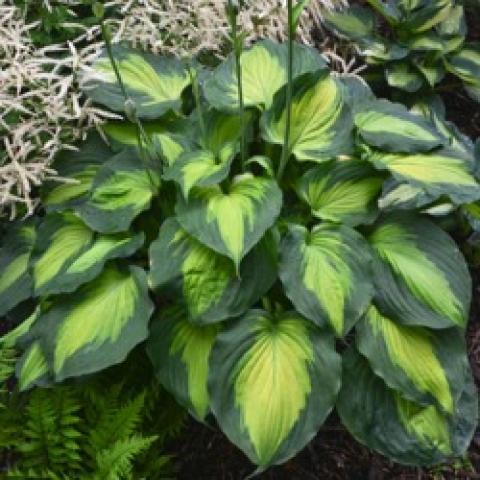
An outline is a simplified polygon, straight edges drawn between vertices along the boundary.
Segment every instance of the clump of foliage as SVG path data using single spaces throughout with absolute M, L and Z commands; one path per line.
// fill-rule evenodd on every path
M 91 12 L 92 0 L 3 0 L 0 5 L 0 216 L 13 219 L 33 214 L 39 203 L 38 186 L 50 178 L 63 181 L 51 167 L 52 160 L 61 148 L 69 147 L 85 135 L 86 131 L 106 118 L 112 118 L 110 113 L 91 105 L 81 91 L 77 81 L 80 70 L 88 66 L 104 46 L 97 20 Z M 106 5 L 106 23 L 112 31 L 112 43 L 123 41 L 146 51 L 183 57 L 199 54 L 213 62 L 227 53 L 228 24 L 224 10 L 224 0 L 110 0 L 101 4 Z M 249 3 L 241 12 L 241 21 L 250 27 L 245 43 L 250 43 L 259 38 L 285 39 L 285 17 L 283 5 L 277 0 L 257 0 Z M 299 34 L 303 42 L 312 45 L 324 39 L 319 27 L 323 13 L 327 10 L 344 7 L 349 3 L 345 0 L 312 0 L 300 21 Z
M 30 32 L 32 40 L 37 47 L 42 47 L 65 42 L 71 40 L 80 35 L 89 28 L 97 24 L 97 20 L 93 14 L 91 7 L 95 0 L 85 0 L 65 2 L 51 2 L 43 0 L 38 1 L 34 0 L 13 0 L 13 4 L 20 9 L 27 23 L 38 23 L 35 29 Z
M 201 422 L 212 413 L 221 429 L 261 470 L 291 458 L 310 441 L 334 407 L 355 439 L 399 462 L 416 465 L 432 465 L 464 453 L 472 437 L 477 417 L 477 396 L 467 358 L 464 337 L 471 297 L 471 281 L 466 263 L 452 238 L 438 225 L 437 216 L 480 200 L 474 147 L 427 105 L 414 114 L 399 104 L 377 99 L 358 78 L 333 76 L 317 51 L 291 41 L 302 4 L 289 3 L 289 44 L 278 44 L 266 39 L 245 50 L 235 22 L 239 7 L 229 5 L 234 53 L 213 71 L 199 65 L 110 45 L 83 80 L 84 91 L 96 102 L 116 112 L 124 112 L 129 121 L 106 124 L 109 146 L 94 134 L 75 152 L 67 152 L 56 160 L 55 168 L 76 183 L 45 185 L 43 197 L 47 215 L 12 229 L 1 251 L 0 315 L 29 297 L 38 303 L 16 345 L 24 352 L 16 367 L 20 389 L 50 385 L 97 372 L 123 361 L 131 350 L 144 342 L 159 382 Z
M 156 382 L 144 382 L 147 377 L 143 371 L 123 367 L 70 386 L 58 386 L 52 389 L 38 388 L 26 393 L 2 391 L 0 414 L 0 450 L 6 466 L 5 478 L 44 478 L 55 479 L 66 478 L 114 480 L 133 478 L 163 479 L 174 478 L 173 462 L 170 457 L 161 453 L 163 441 L 178 433 L 183 421 L 183 412 Z M 12 350 L 8 341 L 2 348 L 2 364 L 6 364 L 3 356 Z M 2 381 L 7 378 L 2 375 Z
M 386 2 L 378 0 L 368 0 L 369 7 L 353 5 L 343 12 L 326 14 L 326 25 L 358 44 L 361 53 L 372 67 L 371 73 L 384 77 L 389 86 L 407 92 L 427 91 L 435 88 L 449 73 L 459 78 L 472 99 L 480 102 L 480 47 L 478 43 L 466 42 L 467 32 L 464 8 L 460 3 L 454 0 L 394 0 Z

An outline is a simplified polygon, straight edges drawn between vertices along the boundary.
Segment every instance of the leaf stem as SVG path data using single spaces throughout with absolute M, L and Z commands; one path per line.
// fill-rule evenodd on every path
M 287 75 L 286 98 L 286 119 L 284 141 L 279 168 L 277 172 L 277 181 L 280 182 L 284 174 L 290 155 L 289 149 L 290 137 L 290 131 L 292 103 L 293 64 L 293 40 L 294 32 L 293 9 L 292 0 L 288 0 L 288 54 Z

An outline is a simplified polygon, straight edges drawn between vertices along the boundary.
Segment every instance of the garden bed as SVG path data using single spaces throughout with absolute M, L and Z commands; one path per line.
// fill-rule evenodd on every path
M 374 453 L 357 442 L 343 427 L 334 413 L 329 418 L 310 445 L 292 460 L 282 466 L 275 467 L 257 478 L 261 480 L 439 480 L 472 480 L 480 478 L 480 428 L 476 433 L 469 450 L 469 460 L 471 464 L 438 467 L 434 469 L 409 468 L 390 461 L 384 457 Z M 178 480 L 242 480 L 256 469 L 245 456 L 229 442 L 220 431 L 191 420 L 186 426 L 181 436 L 169 445 L 168 452 L 177 458 Z M 472 310 L 467 339 L 470 361 L 477 385 L 480 386 L 480 295 L 479 291 L 480 270 L 472 272 L 475 283 Z

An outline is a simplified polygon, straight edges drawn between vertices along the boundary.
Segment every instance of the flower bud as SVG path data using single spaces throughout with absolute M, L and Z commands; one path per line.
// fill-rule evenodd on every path
M 129 98 L 125 101 L 124 106 L 124 111 L 127 118 L 130 122 L 135 123 L 137 120 L 136 105 L 134 101 L 130 98 Z

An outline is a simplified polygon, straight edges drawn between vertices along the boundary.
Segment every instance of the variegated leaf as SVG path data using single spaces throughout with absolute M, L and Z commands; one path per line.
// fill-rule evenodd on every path
M 211 353 L 209 373 L 209 387 L 212 410 L 220 426 L 230 440 L 245 452 L 252 462 L 256 463 L 261 471 L 271 465 L 285 462 L 305 446 L 313 437 L 332 408 L 340 385 L 340 359 L 334 349 L 333 338 L 294 312 L 287 312 L 275 318 L 262 310 L 253 310 L 227 326 L 218 336 Z
M 379 169 L 388 170 L 397 181 L 408 183 L 423 190 L 434 199 L 447 194 L 454 203 L 467 203 L 480 198 L 480 186 L 473 174 L 473 164 L 461 154 L 455 150 L 446 148 L 427 153 L 415 153 L 407 154 L 376 152 L 366 157 Z
M 0 250 L 0 316 L 2 316 L 22 301 L 30 297 L 32 290 L 32 280 L 29 267 L 31 254 L 35 240 L 36 234 L 34 225 L 30 222 L 24 223 L 11 224 L 9 233 L 2 240 L 2 246 Z
M 114 233 L 127 231 L 135 217 L 150 206 L 152 197 L 158 193 L 160 181 L 158 172 L 146 168 L 135 149 L 126 149 L 112 158 L 101 167 L 96 176 L 87 201 L 75 209 L 79 215 L 91 229 L 103 233 Z
M 181 96 L 184 89 L 189 85 L 190 81 L 186 67 L 178 59 L 160 57 L 155 55 L 114 45 L 113 52 L 115 62 L 129 98 L 134 102 L 137 115 L 141 118 L 150 119 L 159 118 L 170 110 L 178 111 L 181 107 Z M 116 111 L 123 112 L 125 107 L 125 99 L 106 51 L 95 61 L 89 71 L 84 74 L 81 80 L 81 85 L 85 93 L 96 102 Z
M 341 154 L 349 153 L 351 149 L 351 132 L 353 128 L 351 114 L 347 104 L 348 97 L 344 87 L 328 70 L 320 70 L 314 73 L 306 74 L 296 79 L 293 85 L 293 96 L 291 110 L 290 142 L 288 146 L 288 154 L 294 154 L 298 161 L 324 161 Z M 271 109 L 263 113 L 261 120 L 261 129 L 264 140 L 273 144 L 283 144 L 285 135 L 287 111 L 286 104 L 286 88 L 282 88 L 276 96 Z
M 255 177 L 249 173 L 235 178 L 228 189 L 224 191 L 218 186 L 192 189 L 188 202 L 179 197 L 176 209 L 178 221 L 185 230 L 202 243 L 233 260 L 238 271 L 242 259 L 259 241 L 267 230 L 272 226 L 279 214 L 282 204 L 282 193 L 274 180 L 261 177 Z
M 270 289 L 276 278 L 277 272 L 277 244 L 272 234 L 267 233 L 257 246 L 245 257 L 240 266 L 240 275 L 236 274 L 234 262 L 228 258 L 205 246 L 181 228 L 176 219 L 170 218 L 162 225 L 158 239 L 153 242 L 150 248 L 150 285 L 163 292 L 170 291 L 173 298 L 177 298 L 181 294 L 186 307 L 185 314 L 190 321 L 202 324 L 216 322 L 242 314 Z
M 282 240 L 279 274 L 287 295 L 299 312 L 320 326 L 328 326 L 339 336 L 346 334 L 361 316 L 368 306 L 373 294 L 371 259 L 370 249 L 361 235 L 347 226 L 324 223 L 313 228 L 311 232 L 299 225 L 290 225 L 288 234 Z
M 389 152 L 403 152 L 416 154 L 434 149 L 444 143 L 442 137 L 436 130 L 433 124 L 422 117 L 409 112 L 403 105 L 390 102 L 386 100 L 374 100 L 365 105 L 364 109 L 356 113 L 354 118 L 355 124 L 363 140 L 371 146 L 377 147 Z
M 422 218 L 402 213 L 396 213 L 390 215 L 375 227 L 368 238 L 379 259 L 374 262 L 376 291 L 376 303 L 386 315 L 407 325 L 421 325 L 439 329 L 454 326 L 464 327 L 467 321 L 471 297 L 471 279 L 464 258 L 453 240 L 442 230 L 430 221 Z
M 354 160 L 336 161 L 315 167 L 307 171 L 300 180 L 298 188 L 299 196 L 308 203 L 314 216 L 327 221 L 338 222 L 354 225 L 371 222 L 375 218 L 377 211 L 377 198 L 382 190 L 383 177 L 369 167 L 368 163 Z
M 173 307 L 166 310 L 153 320 L 147 346 L 147 351 L 152 363 L 157 377 L 164 387 L 175 396 L 178 402 L 187 408 L 200 420 L 204 420 L 210 409 L 210 401 L 207 386 L 209 367 L 209 357 L 216 337 L 221 328 L 219 325 L 201 326 L 191 324 L 182 308 Z
M 423 405 L 435 404 L 444 414 L 453 415 L 455 405 L 462 392 L 465 372 L 469 367 L 465 343 L 462 333 L 455 329 L 431 331 L 424 327 L 404 325 L 382 314 L 376 306 L 372 305 L 365 316 L 357 325 L 357 348 L 368 360 L 375 374 L 381 377 L 390 388 L 400 391 L 407 399 Z
M 440 463 L 448 459 L 464 455 L 467 449 L 477 425 L 478 399 L 475 386 L 469 369 L 465 369 L 458 381 L 461 386 L 461 393 L 455 401 L 452 415 L 443 412 L 433 404 L 423 405 L 406 399 L 401 392 L 388 388 L 381 378 L 374 374 L 365 358 L 352 348 L 343 355 L 343 376 L 342 387 L 337 405 L 337 410 L 344 425 L 357 440 L 371 448 L 397 462 L 410 465 L 428 466 Z
M 27 334 L 30 352 L 27 356 L 35 367 L 43 371 L 44 366 L 41 354 L 45 357 L 50 372 L 56 382 L 99 371 L 124 360 L 129 351 L 148 336 L 148 323 L 154 307 L 148 295 L 146 275 L 144 271 L 136 267 L 120 270 L 111 265 L 107 267 L 99 277 L 79 289 L 75 295 L 56 297 L 46 311 L 42 313 Z
M 46 181 L 42 188 L 42 201 L 48 211 L 68 209 L 80 204 L 86 199 L 97 173 L 102 164 L 109 160 L 113 155 L 113 153 L 102 138 L 97 133 L 89 133 L 87 138 L 78 151 L 65 150 L 56 156 L 53 167 L 60 177 L 68 179 L 68 182 Z
M 287 82 L 287 44 L 279 44 L 267 39 L 258 42 L 251 48 L 242 52 L 241 56 L 242 78 L 242 86 L 245 106 L 250 107 L 254 106 L 265 109 L 270 107 L 275 93 Z M 209 104 L 220 110 L 238 110 L 238 86 L 234 56 L 232 54 L 226 62 L 222 63 L 204 83 L 204 92 Z M 317 70 L 326 66 L 326 62 L 314 49 L 295 43 L 294 48 L 293 74 L 294 78 L 304 73 Z
M 78 286 L 91 280 L 100 274 L 106 262 L 111 259 L 130 256 L 144 244 L 144 233 L 135 234 L 127 233 L 108 235 L 99 235 L 92 231 L 76 216 L 70 212 L 49 214 L 39 227 L 32 258 L 32 266 L 34 295 L 41 296 L 74 291 Z

